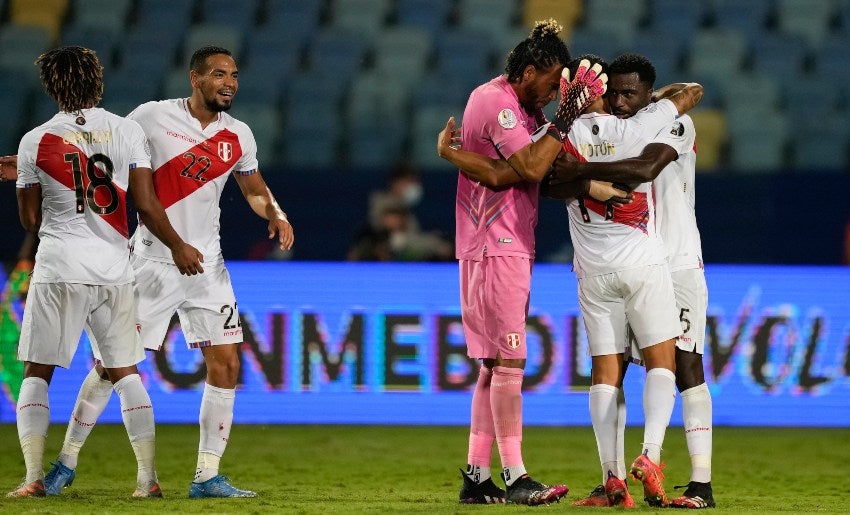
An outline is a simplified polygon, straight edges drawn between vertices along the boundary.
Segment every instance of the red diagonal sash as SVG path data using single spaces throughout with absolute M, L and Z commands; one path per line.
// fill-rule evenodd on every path
M 59 136 L 52 134 L 45 134 L 39 143 L 36 161 L 38 167 L 55 180 L 76 194 L 79 187 L 85 196 L 91 184 L 91 179 L 87 172 L 89 165 L 89 157 L 79 148 L 69 143 Z M 129 237 L 128 220 L 126 205 L 126 191 L 122 189 L 112 182 L 112 186 L 118 195 L 118 207 L 110 213 L 104 214 L 96 209 L 92 209 L 86 204 L 84 209 L 89 209 L 104 220 L 124 237 Z M 93 190 L 93 199 L 98 206 L 106 206 L 112 203 L 112 193 L 108 187 L 96 184 Z M 66 154 L 77 154 L 80 162 L 82 185 L 75 185 L 72 164 L 65 159 Z M 92 170 L 99 178 L 108 176 L 100 167 L 94 166 Z
M 210 138 L 201 142 L 177 155 L 156 169 L 153 176 L 156 193 L 164 209 L 185 198 L 203 186 L 231 170 L 242 155 L 242 151 L 237 134 L 225 129 L 220 131 Z

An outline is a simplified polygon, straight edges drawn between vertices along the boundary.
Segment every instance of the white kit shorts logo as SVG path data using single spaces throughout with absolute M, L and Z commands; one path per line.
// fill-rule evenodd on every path
M 521 345 L 520 336 L 518 333 L 508 333 L 506 336 L 506 343 L 509 348 L 516 349 Z
M 232 157 L 233 153 L 232 152 L 232 144 L 228 142 L 218 142 L 218 155 L 224 162 L 228 162 Z
M 499 113 L 498 118 L 499 124 L 506 129 L 513 129 L 517 124 L 517 119 L 515 113 L 510 109 L 504 109 Z

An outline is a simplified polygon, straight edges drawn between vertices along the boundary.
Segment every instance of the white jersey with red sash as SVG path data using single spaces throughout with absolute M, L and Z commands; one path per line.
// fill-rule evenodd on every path
M 60 112 L 48 121 L 25 134 L 19 145 L 17 188 L 26 188 L 40 183 L 42 196 L 42 222 L 39 232 L 40 240 L 32 279 L 32 283 L 51 283 L 60 282 L 105 285 L 126 284 L 133 281 L 133 273 L 129 263 L 128 222 L 126 199 L 130 168 L 150 168 L 150 156 L 143 131 L 138 124 L 99 108 L 90 108 L 78 113 Z
M 642 183 L 635 188 L 633 202 L 619 208 L 586 197 L 568 202 L 569 225 L 575 253 L 574 269 L 578 278 L 600 275 L 665 262 L 667 254 L 656 226 L 652 188 L 652 183 Z M 564 144 L 564 150 L 584 161 L 614 161 L 638 156 L 646 145 L 665 127 L 673 123 L 678 113 L 673 103 L 667 100 L 651 104 L 628 119 L 620 119 L 610 114 L 584 114 L 575 121 Z
M 219 113 L 218 119 L 202 129 L 199 121 L 189 114 L 186 98 L 144 103 L 127 116 L 141 125 L 150 143 L 156 193 L 167 213 L 171 223 L 182 238 L 201 252 L 206 263 L 222 261 L 220 242 L 220 197 L 231 172 L 252 172 L 258 168 L 255 138 L 247 125 L 224 112 Z M 141 222 L 133 238 L 133 252 L 146 258 L 163 262 L 172 262 L 171 252 Z

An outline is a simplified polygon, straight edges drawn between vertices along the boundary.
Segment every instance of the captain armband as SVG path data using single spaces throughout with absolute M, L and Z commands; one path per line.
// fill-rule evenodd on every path
M 255 169 L 250 170 L 238 171 L 233 172 L 235 173 L 242 176 L 249 176 L 255 174 L 259 170 Z

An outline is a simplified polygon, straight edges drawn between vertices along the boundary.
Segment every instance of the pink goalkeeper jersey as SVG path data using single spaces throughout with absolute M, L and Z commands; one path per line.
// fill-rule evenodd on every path
M 652 183 L 642 183 L 634 189 L 632 203 L 614 208 L 589 198 L 572 200 L 567 205 L 570 233 L 574 248 L 574 270 L 578 278 L 605 274 L 665 262 L 667 253 L 656 225 Z M 614 161 L 638 156 L 646 145 L 663 129 L 672 125 L 678 113 L 673 103 L 667 99 L 649 105 L 628 119 L 620 119 L 610 114 L 584 114 L 575 121 L 564 144 L 566 150 L 584 161 Z
M 138 124 L 99 108 L 92 108 L 81 111 L 86 123 L 77 125 L 78 114 L 60 112 L 48 121 L 25 134 L 18 148 L 18 189 L 40 183 L 42 199 L 42 221 L 39 231 L 39 241 L 32 283 L 61 282 L 102 285 L 126 284 L 134 280 L 129 258 L 126 196 L 131 168 L 150 168 L 150 156 L 143 131 Z
M 226 113 L 220 113 L 218 119 L 202 129 L 199 121 L 189 114 L 186 98 L 144 103 L 127 116 L 141 125 L 150 143 L 156 193 L 176 231 L 186 242 L 195 247 L 203 254 L 205 263 L 221 261 L 219 197 L 232 171 L 252 171 L 257 169 L 256 142 L 249 127 Z M 140 223 L 133 237 L 133 252 L 146 258 L 172 263 L 170 250 Z
M 539 184 L 523 181 L 497 191 L 478 182 L 459 171 L 456 201 L 456 258 L 464 260 L 481 260 L 485 253 L 489 256 L 521 256 L 533 258 L 535 249 L 534 230 L 537 222 Z M 505 77 L 500 76 L 475 89 L 471 94 L 463 115 L 462 132 L 462 149 L 498 159 L 506 159 L 522 148 L 532 143 L 531 135 L 538 127 L 538 121 L 543 119 L 542 113 L 529 114 L 520 105 L 516 94 Z

